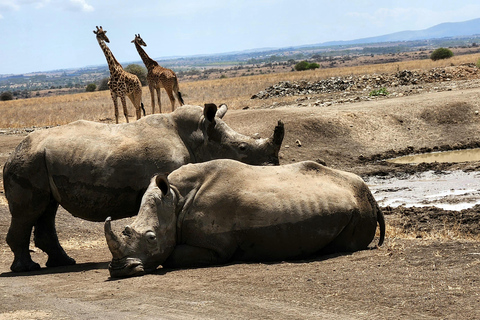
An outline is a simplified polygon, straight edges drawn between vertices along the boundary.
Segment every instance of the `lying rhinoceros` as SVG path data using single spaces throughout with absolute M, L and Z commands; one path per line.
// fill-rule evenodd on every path
M 55 228 L 55 216 L 59 204 L 74 216 L 93 221 L 104 221 L 109 216 L 117 219 L 137 215 L 142 196 L 149 184 L 151 177 L 157 172 L 170 172 L 187 163 L 206 161 L 219 158 L 231 158 L 251 164 L 279 164 L 278 155 L 284 133 L 283 123 L 279 122 L 271 138 L 257 139 L 239 134 L 229 127 L 221 119 L 228 109 L 224 104 L 219 109 L 213 104 L 207 104 L 204 108 L 197 106 L 184 106 L 169 114 L 151 115 L 131 124 L 111 125 L 79 120 L 71 124 L 32 133 L 22 141 L 5 164 L 3 175 L 5 193 L 12 217 L 7 237 L 7 241 L 15 255 L 11 271 L 25 271 L 38 269 L 39 265 L 32 261 L 29 251 L 30 236 L 34 226 L 35 245 L 48 254 L 47 266 L 56 266 L 74 264 L 74 260 L 67 255 L 59 244 Z
M 313 254 L 342 251 L 354 251 L 367 248 L 375 236 L 377 221 L 380 226 L 379 246 L 383 243 L 385 232 L 384 217 L 368 188 L 361 178 L 353 174 L 332 169 L 310 161 L 281 166 L 250 166 L 236 161 L 223 159 L 197 164 L 188 164 L 174 171 L 167 177 L 159 175 L 153 178 L 143 198 L 139 212 L 131 226 L 127 226 L 121 235 L 113 232 L 109 217 L 105 223 L 105 234 L 109 248 L 113 256 L 109 269 L 112 277 L 137 276 L 154 270 L 161 264 L 167 267 L 184 267 L 220 264 L 234 260 L 251 261 L 271 261 L 306 257 Z

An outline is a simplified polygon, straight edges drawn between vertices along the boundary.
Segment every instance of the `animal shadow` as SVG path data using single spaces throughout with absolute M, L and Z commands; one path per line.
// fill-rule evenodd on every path
M 39 270 L 24 272 L 5 272 L 0 274 L 0 277 L 12 277 L 33 276 L 51 274 L 76 273 L 95 270 L 107 270 L 109 262 L 90 262 L 88 263 L 82 263 L 68 266 L 54 267 L 43 267 Z

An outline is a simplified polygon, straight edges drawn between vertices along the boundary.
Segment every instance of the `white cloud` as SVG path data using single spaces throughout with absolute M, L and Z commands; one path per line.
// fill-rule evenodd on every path
M 74 11 L 78 11 L 79 10 L 85 12 L 89 12 L 94 11 L 94 7 L 90 5 L 84 0 L 70 0 L 68 4 L 69 5 L 66 5 L 67 8 Z
M 20 8 L 18 1 L 8 0 L 0 0 L 0 10 L 4 11 L 17 10 Z

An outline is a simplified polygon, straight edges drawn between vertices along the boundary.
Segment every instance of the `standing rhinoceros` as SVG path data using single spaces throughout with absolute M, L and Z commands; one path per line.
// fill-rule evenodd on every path
M 169 114 L 151 115 L 131 124 L 113 125 L 84 121 L 79 121 L 63 126 L 32 133 L 19 144 L 6 163 L 3 172 L 5 193 L 12 217 L 7 237 L 7 241 L 15 255 L 11 271 L 25 271 L 39 269 L 39 265 L 32 261 L 29 251 L 29 242 L 33 226 L 35 245 L 48 254 L 47 266 L 56 266 L 74 264 L 74 260 L 67 255 L 59 244 L 55 228 L 55 216 L 59 204 L 74 216 L 93 221 L 104 221 L 109 216 L 117 219 L 137 215 L 142 196 L 149 184 L 151 177 L 158 172 L 170 172 L 187 163 L 206 161 L 219 158 L 231 158 L 251 164 L 279 164 L 278 155 L 284 133 L 283 123 L 279 122 L 271 138 L 257 139 L 239 134 L 225 124 L 221 119 L 228 109 L 224 104 L 219 109 L 213 104 L 206 104 L 204 108 L 197 106 L 184 106 Z
M 105 223 L 105 234 L 109 248 L 113 256 L 109 269 L 112 277 L 134 276 L 153 271 L 161 264 L 168 267 L 183 267 L 219 264 L 234 260 L 253 261 L 267 261 L 306 257 L 319 252 L 354 251 L 367 248 L 375 236 L 377 221 L 380 226 L 380 239 L 378 245 L 383 243 L 385 232 L 384 217 L 368 188 L 361 178 L 353 174 L 328 168 L 310 161 L 281 166 L 250 166 L 236 161 L 221 159 L 198 164 L 188 164 L 174 171 L 167 177 L 159 175 L 153 178 L 143 197 L 139 212 L 131 226 L 127 226 L 121 235 L 113 232 L 109 217 Z

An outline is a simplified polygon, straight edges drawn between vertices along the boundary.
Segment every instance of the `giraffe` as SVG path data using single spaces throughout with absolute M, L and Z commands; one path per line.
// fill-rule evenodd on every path
M 155 90 L 157 93 L 157 99 L 159 107 L 159 112 L 162 113 L 161 102 L 161 88 L 164 88 L 167 93 L 171 103 L 172 113 L 175 109 L 175 99 L 174 95 L 176 96 L 180 106 L 184 104 L 179 88 L 177 76 L 172 70 L 162 67 L 154 60 L 149 57 L 142 47 L 147 45 L 139 35 L 141 34 L 135 35 L 135 39 L 131 41 L 135 46 L 147 69 L 147 79 L 151 97 L 152 109 L 152 113 L 155 113 Z
M 114 105 L 115 116 L 117 125 L 119 123 L 118 118 L 118 97 L 120 97 L 127 124 L 129 122 L 125 96 L 129 97 L 136 110 L 137 121 L 141 117 L 141 113 L 140 109 L 142 108 L 145 116 L 145 110 L 143 109 L 142 96 L 142 87 L 139 78 L 135 75 L 125 71 L 121 65 L 116 59 L 105 42 L 109 43 L 109 39 L 106 35 L 107 30 L 103 30 L 102 26 L 93 31 L 96 35 L 97 40 L 106 58 L 109 68 L 110 76 L 108 84 Z

